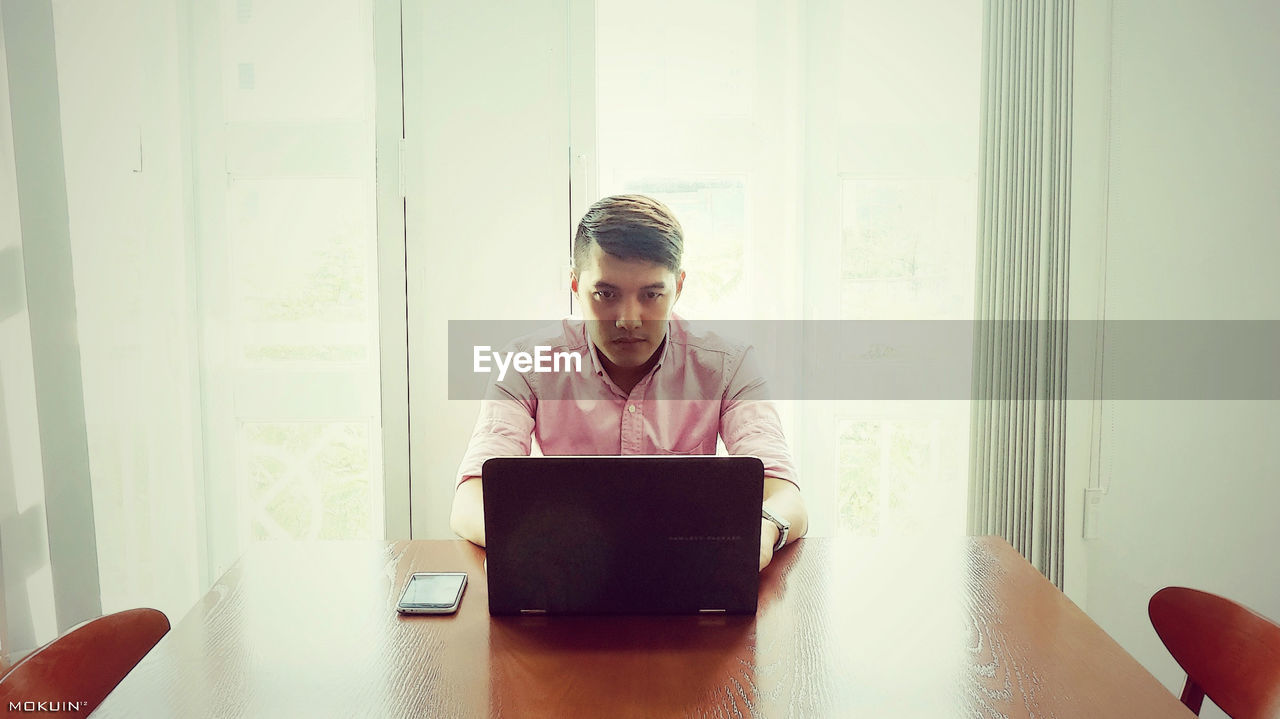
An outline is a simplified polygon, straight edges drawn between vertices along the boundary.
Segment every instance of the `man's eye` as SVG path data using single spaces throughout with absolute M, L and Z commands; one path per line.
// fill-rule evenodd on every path
M 653 300 L 660 299 L 663 295 L 663 293 L 657 292 L 649 292 L 648 295 L 648 299 Z
M 599 300 L 609 300 L 614 299 L 615 293 L 611 291 L 602 291 L 598 290 L 592 293 L 594 297 Z

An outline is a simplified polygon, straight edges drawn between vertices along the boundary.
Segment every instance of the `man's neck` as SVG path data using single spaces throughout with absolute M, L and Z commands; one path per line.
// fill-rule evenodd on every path
M 617 387 L 625 393 L 629 395 L 632 390 L 653 368 L 658 363 L 668 338 L 664 337 L 663 341 L 655 351 L 644 364 L 633 368 L 625 368 L 612 363 L 597 347 L 596 352 L 602 367 Z

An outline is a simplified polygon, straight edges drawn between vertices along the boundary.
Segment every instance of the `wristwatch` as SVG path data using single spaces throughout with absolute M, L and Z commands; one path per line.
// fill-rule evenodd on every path
M 779 531 L 779 538 L 772 550 L 776 552 L 786 544 L 788 538 L 790 527 L 790 523 L 785 519 L 772 514 L 767 508 L 762 507 L 762 518 L 771 522 L 776 525 Z

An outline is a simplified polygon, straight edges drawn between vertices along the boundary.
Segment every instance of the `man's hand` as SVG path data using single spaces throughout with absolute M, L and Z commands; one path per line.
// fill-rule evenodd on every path
M 759 561 L 759 568 L 761 571 L 770 564 L 774 553 L 774 548 L 780 535 L 778 527 L 772 522 L 766 519 L 761 519 L 761 541 Z
M 788 543 L 805 536 L 808 529 L 808 516 L 798 488 L 790 482 L 778 478 L 766 477 L 764 481 L 764 504 L 774 516 L 784 518 L 790 525 Z M 762 571 L 772 560 L 775 546 L 780 535 L 780 530 L 773 522 L 762 518 L 761 531 L 760 567 Z

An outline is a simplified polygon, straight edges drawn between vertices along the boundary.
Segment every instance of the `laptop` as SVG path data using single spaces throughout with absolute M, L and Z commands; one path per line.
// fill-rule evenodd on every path
M 492 615 L 547 614 L 750 614 L 757 611 L 763 467 L 758 457 L 695 456 L 593 456 L 503 457 L 488 459 L 482 466 L 489 608 Z

